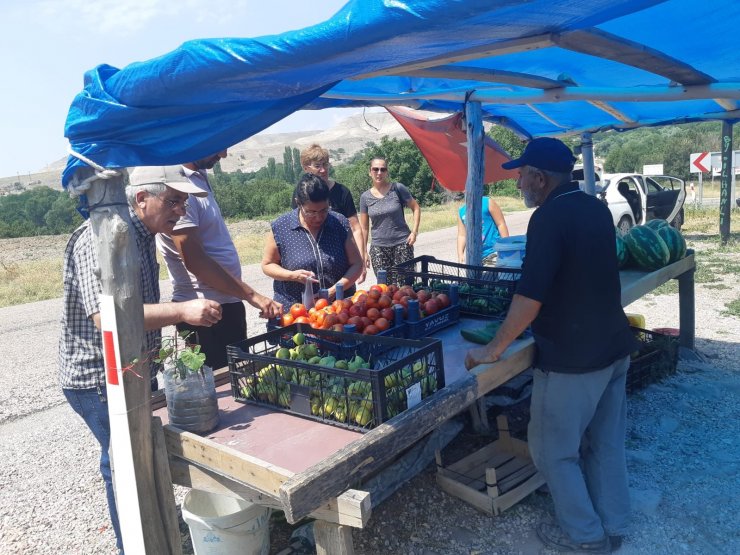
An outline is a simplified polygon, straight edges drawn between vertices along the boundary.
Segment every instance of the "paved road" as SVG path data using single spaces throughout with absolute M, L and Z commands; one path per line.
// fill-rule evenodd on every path
M 53 299 L 0 309 L 0 351 L 2 358 L 0 365 L 0 434 L 2 434 L 2 423 L 62 404 L 64 399 L 57 385 L 56 372 L 56 359 L 61 300 Z M 415 250 L 417 255 L 429 254 L 444 260 L 456 260 L 456 231 L 454 227 L 420 234 Z M 271 280 L 263 274 L 258 264 L 243 266 L 244 279 L 263 294 L 271 296 Z M 524 234 L 531 211 L 508 214 L 507 220 L 511 234 Z M 256 310 L 248 305 L 248 316 L 250 335 L 264 331 L 264 320 L 259 319 Z M 170 283 L 162 281 L 161 286 L 163 300 L 172 296 Z M 367 279 L 366 284 L 375 283 L 375 276 L 371 272 Z

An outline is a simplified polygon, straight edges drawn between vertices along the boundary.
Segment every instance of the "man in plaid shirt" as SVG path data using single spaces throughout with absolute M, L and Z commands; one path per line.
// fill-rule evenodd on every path
M 72 407 L 84 420 L 101 446 L 100 470 L 105 483 L 110 514 L 120 553 L 123 549 L 111 475 L 109 456 L 110 431 L 106 393 L 102 339 L 100 328 L 99 297 L 103 289 L 96 273 L 98 266 L 98 257 L 90 224 L 88 220 L 72 233 L 65 250 L 63 272 L 64 291 L 58 359 L 59 365 L 59 381 L 65 396 Z M 161 335 L 161 327 L 182 322 L 202 326 L 210 326 L 221 320 L 221 306 L 212 300 L 200 299 L 177 303 L 159 303 L 159 265 L 156 260 L 155 233 L 172 233 L 174 225 L 185 212 L 189 195 L 202 196 L 208 194 L 191 183 L 183 174 L 170 167 L 140 167 L 130 171 L 126 194 L 141 264 L 141 284 L 144 307 L 144 324 L 146 332 L 144 352 L 151 353 L 158 349 Z M 157 366 L 151 363 L 151 378 L 156 376 Z

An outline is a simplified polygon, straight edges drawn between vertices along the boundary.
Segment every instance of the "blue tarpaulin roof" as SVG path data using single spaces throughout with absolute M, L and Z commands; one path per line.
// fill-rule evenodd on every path
M 181 163 L 205 157 L 248 138 L 299 109 L 360 106 L 401 105 L 443 112 L 462 111 L 466 98 L 482 101 L 483 119 L 510 127 L 523 138 L 704 120 L 740 118 L 740 63 L 733 37 L 740 25 L 740 3 L 736 0 L 625 0 L 352 0 L 326 22 L 300 30 L 256 38 L 226 38 L 189 41 L 171 53 L 119 69 L 103 64 L 86 73 L 84 90 L 73 99 L 64 130 L 73 150 L 108 168 Z M 66 185 L 82 162 L 71 157 L 62 179 Z

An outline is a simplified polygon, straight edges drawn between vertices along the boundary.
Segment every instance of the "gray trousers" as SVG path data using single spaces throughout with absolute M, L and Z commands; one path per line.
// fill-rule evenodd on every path
M 568 374 L 535 370 L 531 402 L 531 417 L 528 429 L 529 448 L 535 464 L 545 479 L 552 495 L 557 519 L 562 529 L 575 543 L 597 541 L 606 535 L 623 535 L 627 532 L 630 510 L 625 451 L 626 417 L 626 399 L 625 382 L 630 360 L 627 356 L 602 369 L 583 374 Z

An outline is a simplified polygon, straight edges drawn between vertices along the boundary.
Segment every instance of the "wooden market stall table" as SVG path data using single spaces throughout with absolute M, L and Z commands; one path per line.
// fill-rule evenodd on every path
M 351 527 L 362 528 L 370 517 L 373 502 L 368 493 L 350 488 L 389 465 L 399 454 L 486 394 L 531 366 L 535 347 L 531 338 L 516 341 L 498 363 L 480 365 L 468 372 L 464 368 L 465 353 L 471 345 L 460 339 L 458 323 L 436 334 L 443 342 L 446 386 L 423 402 L 364 434 L 234 400 L 228 382 L 218 386 L 219 427 L 204 437 L 165 425 L 164 430 L 173 483 L 206 491 L 239 497 L 258 504 L 283 510 L 289 523 L 294 523 L 305 517 L 316 518 L 315 531 L 318 553 L 353 553 Z M 622 305 L 626 306 L 671 279 L 677 279 L 679 284 L 680 345 L 693 350 L 694 336 L 694 257 L 691 251 L 686 258 L 655 272 L 625 271 L 621 273 Z M 166 422 L 166 409 L 161 408 L 154 412 Z

